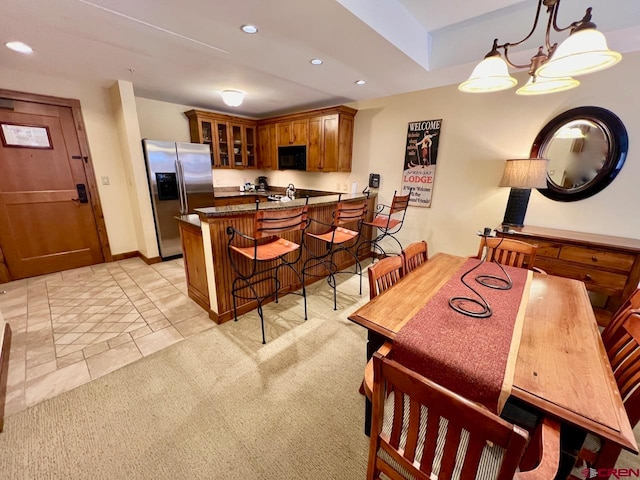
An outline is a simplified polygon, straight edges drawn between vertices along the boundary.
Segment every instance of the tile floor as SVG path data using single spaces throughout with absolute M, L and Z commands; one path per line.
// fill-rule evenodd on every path
M 96 265 L 8 283 L 0 286 L 0 310 L 13 329 L 5 412 L 7 416 L 104 375 L 190 336 L 214 326 L 207 313 L 188 297 L 182 258 L 149 266 L 139 259 L 135 258 L 116 262 Z

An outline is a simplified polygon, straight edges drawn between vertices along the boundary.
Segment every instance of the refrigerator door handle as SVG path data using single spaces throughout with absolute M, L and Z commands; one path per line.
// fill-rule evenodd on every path
M 189 213 L 189 207 L 188 202 L 187 189 L 184 172 L 184 167 L 180 159 L 177 159 L 180 171 L 181 183 L 181 189 L 183 197 L 183 210 L 184 208 L 183 214 L 186 215 Z
M 177 184 L 179 196 L 180 206 L 180 214 L 183 215 L 185 214 L 184 197 L 184 182 L 182 176 L 182 172 L 180 168 L 180 163 L 178 159 L 175 159 L 174 162 L 177 180 Z

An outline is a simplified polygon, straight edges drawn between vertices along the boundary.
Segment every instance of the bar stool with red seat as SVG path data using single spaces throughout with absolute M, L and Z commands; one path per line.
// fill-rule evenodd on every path
M 369 222 L 364 222 L 364 226 L 375 227 L 379 232 L 374 239 L 365 241 L 362 245 L 368 244 L 372 246 L 375 254 L 378 250 L 383 256 L 387 256 L 386 251 L 380 246 L 380 242 L 387 237 L 393 239 L 399 246 L 398 256 L 403 248 L 401 242 L 394 236 L 399 232 L 403 225 L 411 193 L 411 187 L 408 195 L 398 196 L 395 190 L 391 205 L 378 204 L 375 216 L 373 220 Z
M 327 223 L 310 218 L 309 225 L 317 224 L 321 227 L 319 232 L 306 231 L 306 235 L 321 242 L 324 246 L 324 251 L 319 252 L 311 250 L 309 243 L 305 245 L 309 254 L 303 266 L 303 280 L 306 276 L 317 277 L 324 277 L 326 272 L 319 273 L 315 267 L 322 265 L 328 273 L 327 282 L 333 289 L 334 310 L 337 310 L 336 274 L 343 273 L 358 274 L 360 278 L 360 286 L 359 293 L 362 294 L 362 267 L 354 248 L 358 245 L 361 235 L 363 222 L 367 212 L 367 205 L 368 197 L 358 201 L 340 201 L 341 195 L 338 200 L 338 204 L 331 223 Z M 336 254 L 346 251 L 355 261 L 355 271 L 338 271 L 338 267 L 334 260 Z
M 253 237 L 243 234 L 231 226 L 227 227 L 228 240 L 228 253 L 231 264 L 237 275 L 233 282 L 231 290 L 233 301 L 234 318 L 237 322 L 237 299 L 255 300 L 261 322 L 263 344 L 266 344 L 262 304 L 273 295 L 277 304 L 280 285 L 278 274 L 281 268 L 286 268 L 292 271 L 302 286 L 302 292 L 290 292 L 302 296 L 304 305 L 304 320 L 307 320 L 306 288 L 300 272 L 294 265 L 301 259 L 304 242 L 304 231 L 308 225 L 308 197 L 305 205 L 283 209 L 259 210 L 260 203 L 256 200 L 256 208 Z M 302 232 L 300 236 L 300 244 L 277 235 L 287 232 L 294 232 L 299 230 Z M 274 286 L 273 291 L 258 286 L 272 281 Z

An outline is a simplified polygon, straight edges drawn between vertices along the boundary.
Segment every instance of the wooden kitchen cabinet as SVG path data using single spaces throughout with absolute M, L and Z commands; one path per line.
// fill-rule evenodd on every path
M 276 137 L 278 146 L 301 145 L 306 145 L 308 136 L 308 119 L 296 119 L 289 121 L 281 122 L 276 124 Z
M 606 327 L 612 315 L 637 287 L 640 280 L 640 240 L 627 238 L 529 226 L 518 228 L 511 228 L 508 233 L 498 232 L 498 236 L 515 239 L 538 245 L 535 266 L 549 274 L 583 281 L 591 297 L 598 324 Z
M 276 129 L 276 124 L 260 125 L 257 130 L 258 136 L 258 169 L 278 169 L 277 154 Z
M 309 119 L 309 137 L 307 157 L 307 171 L 336 172 L 351 172 L 351 163 L 353 128 L 353 115 L 334 114 Z
M 212 151 L 212 167 L 217 168 L 245 168 L 278 169 L 278 146 L 307 146 L 307 171 L 322 172 L 351 172 L 354 119 L 357 110 L 344 106 L 338 106 L 258 120 L 253 120 L 205 111 L 193 110 L 185 112 L 189 122 L 192 142 L 210 144 Z
M 256 135 L 257 121 L 197 110 L 192 110 L 185 113 L 189 120 L 191 138 L 192 142 L 212 145 L 212 168 L 257 168 L 258 162 L 257 140 Z

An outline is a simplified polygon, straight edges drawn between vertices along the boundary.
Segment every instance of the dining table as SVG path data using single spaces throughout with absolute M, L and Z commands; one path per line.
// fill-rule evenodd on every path
M 512 355 L 516 355 L 510 394 L 511 398 L 569 426 L 613 442 L 632 453 L 638 453 L 638 447 L 603 344 L 590 300 L 584 282 L 535 272 L 527 285 L 528 291 L 522 297 L 524 313 L 520 334 L 517 338 L 518 345 L 511 349 Z M 368 329 L 367 360 L 386 342 L 392 343 L 402 328 L 419 313 L 461 268 L 469 258 L 438 252 L 425 263 L 406 275 L 394 285 L 351 314 L 348 319 Z

